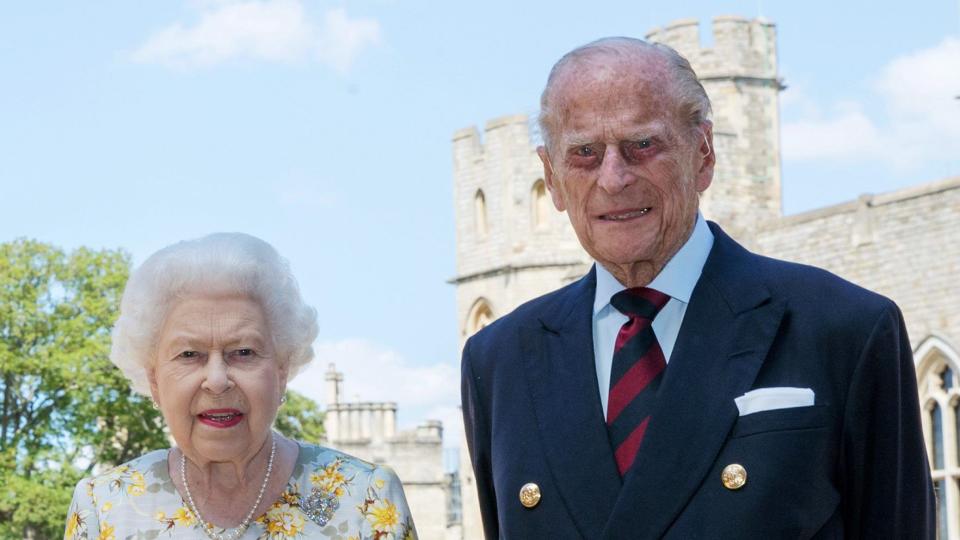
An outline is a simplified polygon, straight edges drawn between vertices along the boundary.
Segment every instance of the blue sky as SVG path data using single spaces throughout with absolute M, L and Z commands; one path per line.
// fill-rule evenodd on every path
M 178 0 L 147 2 L 23 2 L 4 5 L 0 14 L 0 242 L 28 236 L 69 248 L 84 246 L 126 249 L 137 262 L 166 244 L 216 231 L 239 230 L 265 238 L 289 258 L 305 294 L 321 315 L 317 365 L 293 384 L 322 403 L 322 370 L 332 360 L 346 373 L 346 397 L 399 401 L 403 426 L 431 416 L 443 419 L 457 445 L 458 351 L 453 288 L 445 282 L 455 273 L 450 136 L 457 129 L 514 113 L 535 114 L 538 96 L 551 64 L 568 49 L 605 35 L 638 35 L 682 17 L 708 21 L 718 15 L 763 16 L 777 24 L 781 74 L 789 88 L 782 94 L 784 208 L 791 213 L 960 174 L 960 66 L 960 0 L 853 2 L 724 1 L 672 2 L 416 2 L 401 0 L 326 2 L 307 0 Z

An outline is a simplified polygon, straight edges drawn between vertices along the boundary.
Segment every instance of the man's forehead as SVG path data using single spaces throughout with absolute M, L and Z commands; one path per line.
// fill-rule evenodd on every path
M 633 87 L 645 88 L 649 91 L 654 89 L 668 86 L 671 81 L 668 63 L 661 55 L 653 52 L 638 52 L 628 56 L 614 56 L 599 53 L 594 55 L 572 60 L 557 74 L 552 86 L 552 97 L 562 99 L 572 94 L 579 94 L 586 90 L 616 87 L 620 88 Z

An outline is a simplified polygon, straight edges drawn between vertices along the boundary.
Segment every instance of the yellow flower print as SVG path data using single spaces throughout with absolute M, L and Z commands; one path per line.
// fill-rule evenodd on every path
M 146 490 L 145 479 L 142 473 L 138 471 L 133 471 L 130 475 L 129 483 L 127 487 L 127 491 L 130 495 L 137 496 L 144 494 Z
M 298 536 L 305 526 L 305 521 L 301 512 L 297 509 L 285 503 L 281 504 L 277 503 L 258 521 L 264 524 L 271 539 L 280 539 Z
M 378 532 L 392 532 L 399 522 L 399 513 L 395 505 L 388 500 L 384 500 L 381 504 L 374 506 L 367 516 L 371 523 L 372 528 Z
M 196 519 L 193 513 L 189 511 L 186 507 L 180 507 L 171 517 L 174 522 L 178 525 L 186 527 L 190 527 L 196 524 Z
M 344 474 L 340 470 L 343 463 L 343 458 L 336 458 L 334 461 L 310 475 L 310 479 L 311 483 L 324 493 L 335 495 L 337 497 L 342 497 L 346 492 L 345 487 L 350 484 L 353 478 L 346 478 Z
M 300 502 L 300 498 L 298 493 L 286 490 L 280 495 L 280 500 L 284 503 L 294 506 L 299 506 Z
M 382 479 L 377 479 L 375 482 L 377 489 L 381 489 L 384 487 L 385 483 L 386 482 Z
M 166 516 L 164 512 L 162 511 L 157 511 L 154 515 L 154 519 L 161 522 L 166 520 Z
M 78 537 L 78 533 L 85 528 L 84 517 L 78 512 L 71 512 L 68 518 L 64 538 L 71 540 Z
M 102 525 L 98 540 L 115 540 L 115 527 L 105 522 Z
M 109 512 L 112 508 L 112 506 L 113 506 L 111 502 L 106 502 L 101 508 L 101 513 L 105 513 Z

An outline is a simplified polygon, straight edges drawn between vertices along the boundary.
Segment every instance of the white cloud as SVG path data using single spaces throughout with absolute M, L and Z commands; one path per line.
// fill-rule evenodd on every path
M 859 158 L 873 156 L 880 146 L 879 135 L 875 126 L 856 104 L 847 103 L 838 107 L 835 116 L 827 119 L 816 118 L 783 124 L 782 130 L 782 149 L 784 157 L 788 159 Z
M 885 66 L 867 91 L 881 100 L 883 114 L 879 117 L 869 117 L 858 104 L 843 103 L 833 106 L 829 115 L 809 107 L 809 100 L 797 95 L 785 101 L 785 107 L 791 104 L 803 104 L 801 120 L 785 122 L 782 128 L 783 156 L 789 160 L 844 159 L 853 160 L 874 159 L 903 169 L 919 166 L 930 160 L 944 160 L 960 155 L 960 102 L 955 98 L 960 92 L 960 39 L 946 38 L 937 46 L 897 57 Z
M 459 446 L 462 431 L 459 409 L 459 371 L 455 363 L 414 364 L 396 352 L 364 339 L 346 339 L 348 340 L 315 343 L 316 360 L 292 381 L 291 388 L 310 397 L 325 407 L 327 402 L 325 374 L 330 363 L 335 363 L 338 371 L 343 373 L 342 399 L 346 401 L 395 401 L 398 405 L 402 428 L 411 428 L 427 419 L 443 420 L 445 446 Z
M 199 19 L 194 25 L 187 25 L 179 22 L 158 31 L 132 54 L 134 61 L 186 68 L 205 67 L 237 59 L 251 59 L 270 62 L 291 62 L 314 60 L 327 64 L 341 71 L 346 71 L 365 48 L 380 43 L 380 27 L 378 21 L 371 19 L 351 19 L 342 8 L 332 9 L 325 14 L 323 24 L 319 25 L 311 19 L 300 0 L 202 0 L 191 3 L 200 13 Z

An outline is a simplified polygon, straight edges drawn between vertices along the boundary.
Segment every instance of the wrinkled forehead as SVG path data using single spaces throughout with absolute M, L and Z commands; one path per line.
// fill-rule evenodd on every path
M 566 138 L 574 132 L 589 130 L 593 123 L 609 125 L 625 121 L 633 124 L 662 123 L 675 121 L 677 100 L 672 91 L 674 86 L 668 70 L 661 60 L 640 58 L 607 62 L 581 61 L 568 66 L 555 77 L 547 103 L 547 116 L 555 138 Z

